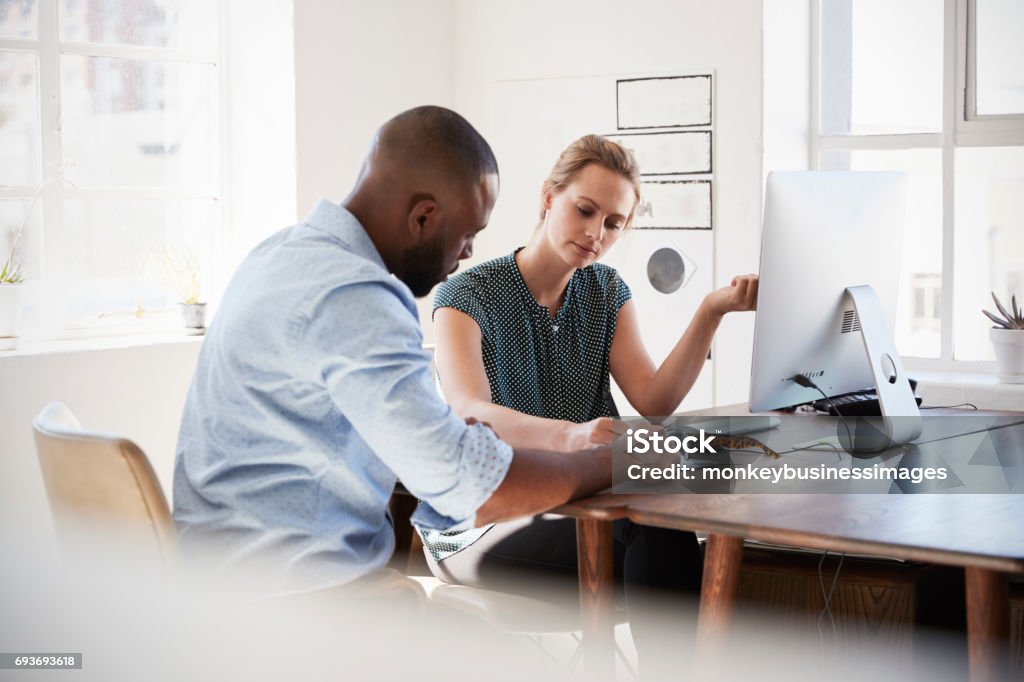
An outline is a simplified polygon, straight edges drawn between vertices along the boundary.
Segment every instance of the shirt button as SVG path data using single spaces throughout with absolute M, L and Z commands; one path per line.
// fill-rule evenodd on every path
M 557 325 L 553 325 L 552 328 L 553 332 L 557 332 L 559 330 L 559 326 Z

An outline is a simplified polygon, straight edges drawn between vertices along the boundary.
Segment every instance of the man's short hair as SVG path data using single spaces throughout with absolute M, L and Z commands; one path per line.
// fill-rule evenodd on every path
M 400 113 L 382 126 L 378 140 L 381 150 L 390 158 L 400 161 L 405 165 L 442 173 L 448 178 L 475 183 L 484 175 L 498 175 L 497 162 L 491 147 L 475 128 L 464 118 L 455 112 L 439 106 L 421 106 Z

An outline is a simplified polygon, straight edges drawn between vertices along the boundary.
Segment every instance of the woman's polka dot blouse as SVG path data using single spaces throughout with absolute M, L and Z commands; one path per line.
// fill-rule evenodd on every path
M 435 294 L 434 310 L 447 306 L 469 315 L 481 328 L 483 361 L 490 386 L 492 402 L 530 415 L 579 423 L 617 414 L 609 392 L 609 353 L 620 309 L 632 294 L 613 268 L 598 263 L 575 271 L 570 279 L 562 305 L 554 316 L 534 299 L 520 273 L 513 254 L 475 266 L 444 283 Z M 484 528 L 460 533 L 424 533 L 425 544 L 438 560 L 465 547 L 482 535 Z

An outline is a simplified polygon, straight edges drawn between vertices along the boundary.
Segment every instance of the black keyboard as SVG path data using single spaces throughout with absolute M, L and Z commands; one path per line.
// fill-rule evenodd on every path
M 831 403 L 822 398 L 811 403 L 816 410 L 829 413 L 834 416 L 881 416 L 880 404 L 875 389 L 866 389 L 831 398 Z M 910 378 L 911 391 L 916 389 L 916 381 Z M 922 398 L 915 395 L 915 399 L 918 406 L 922 404 Z

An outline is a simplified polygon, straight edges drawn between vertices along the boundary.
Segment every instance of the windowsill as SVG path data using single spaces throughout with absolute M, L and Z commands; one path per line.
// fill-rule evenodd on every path
M 995 375 L 963 372 L 953 372 L 923 371 L 918 370 L 909 372 L 918 380 L 917 394 L 922 397 L 924 406 L 957 405 L 963 403 L 972 403 L 980 409 L 999 410 L 1020 410 L 1024 403 L 1024 384 L 1015 384 L 1001 383 Z
M 189 333 L 182 329 L 173 331 L 155 331 L 151 333 L 138 333 L 115 335 L 84 337 L 75 337 L 51 339 L 22 339 L 14 350 L 0 350 L 0 362 L 7 358 L 41 355 L 51 355 L 128 348 L 133 348 L 182 343 L 187 344 L 201 342 L 204 337 L 202 333 Z

